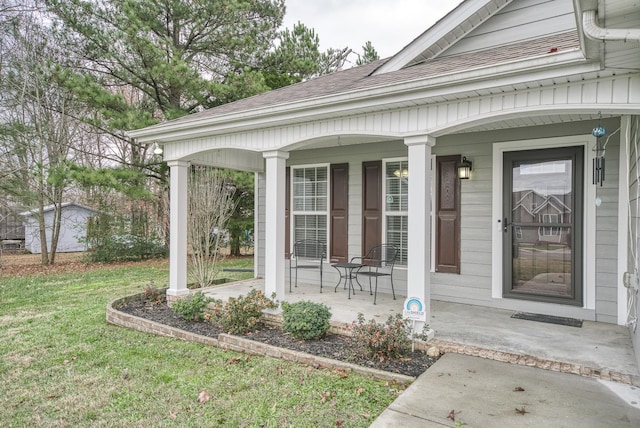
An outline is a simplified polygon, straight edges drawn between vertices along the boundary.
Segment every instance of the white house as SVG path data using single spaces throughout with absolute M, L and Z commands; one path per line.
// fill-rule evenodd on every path
M 640 10 L 635 0 L 467 0 L 392 57 L 129 133 L 140 142 L 162 144 L 171 172 L 170 296 L 186 295 L 186 187 L 189 165 L 196 163 L 256 172 L 256 275 L 264 276 L 265 292 L 285 296 L 285 254 L 295 238 L 312 234 L 327 242 L 329 263 L 361 255 L 377 242 L 394 243 L 402 249 L 395 283 L 397 293 L 429 301 L 433 299 L 635 326 L 637 276 L 639 263 L 638 234 L 640 119 Z M 563 201 L 571 215 L 547 216 L 543 222 L 520 223 L 513 215 L 521 195 L 528 191 Z M 562 230 L 568 238 L 555 243 L 519 239 L 527 229 Z M 471 162 L 471 179 L 459 179 L 455 173 L 462 157 Z M 640 345 L 640 334 L 632 329 L 635 342 Z
M 57 248 L 57 252 L 78 252 L 87 250 L 86 236 L 88 219 L 98 212 L 94 209 L 81 205 L 68 202 L 61 204 L 61 224 Z M 19 214 L 24 218 L 23 222 L 25 229 L 25 249 L 35 254 L 39 254 L 42 252 L 40 234 L 40 228 L 38 219 L 39 211 L 36 209 Z M 54 205 L 44 207 L 44 219 L 46 231 L 47 248 L 50 252 L 51 247 L 52 227 L 54 223 Z

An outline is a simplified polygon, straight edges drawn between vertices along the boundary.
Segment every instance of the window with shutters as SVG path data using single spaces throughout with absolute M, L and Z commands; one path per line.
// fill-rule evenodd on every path
M 293 241 L 304 239 L 316 239 L 327 244 L 328 228 L 328 165 L 315 165 L 317 166 L 291 167 L 292 201 L 291 207 L 293 223 Z
M 384 177 L 384 187 L 383 191 L 384 197 L 384 234 L 386 243 L 395 245 L 399 250 L 399 255 L 396 263 L 406 266 L 407 260 L 408 212 L 408 161 L 405 157 L 401 159 L 389 159 L 383 161 Z

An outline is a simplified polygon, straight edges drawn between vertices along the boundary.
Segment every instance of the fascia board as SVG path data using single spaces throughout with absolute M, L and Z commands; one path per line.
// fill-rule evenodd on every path
M 585 61 L 580 51 L 576 50 L 551 56 L 546 55 L 539 58 L 464 71 L 441 76 L 404 82 L 280 105 L 217 116 L 184 121 L 175 124 L 167 123 L 128 132 L 129 136 L 141 143 L 156 141 L 168 142 L 205 136 L 263 128 L 306 121 L 358 113 L 364 111 L 387 109 L 399 105 L 442 96 L 448 96 L 538 80 L 550 79 L 570 75 L 600 71 L 600 63 Z

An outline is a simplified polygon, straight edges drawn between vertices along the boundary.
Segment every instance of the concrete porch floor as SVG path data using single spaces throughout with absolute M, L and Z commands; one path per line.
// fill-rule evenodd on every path
M 635 377 L 640 375 L 634 353 L 629 332 L 626 327 L 603 323 L 584 321 L 581 328 L 510 318 L 514 311 L 432 300 L 430 326 L 435 332 L 435 339 L 493 350 L 579 365 L 601 370 L 607 370 Z M 332 321 L 344 323 L 355 322 L 358 312 L 362 312 L 366 320 L 375 319 L 382 323 L 391 315 L 401 312 L 405 297 L 398 295 L 395 302 L 391 295 L 378 293 L 377 304 L 373 306 L 373 298 L 366 289 L 360 293 L 359 288 L 349 301 L 347 290 L 340 288 L 335 293 L 332 285 L 325 286 L 321 294 L 318 285 L 300 284 L 289 293 L 287 285 L 284 301 L 292 302 L 307 300 L 324 303 L 332 310 Z M 208 296 L 222 300 L 246 294 L 252 289 L 264 290 L 263 280 L 255 279 L 200 290 Z

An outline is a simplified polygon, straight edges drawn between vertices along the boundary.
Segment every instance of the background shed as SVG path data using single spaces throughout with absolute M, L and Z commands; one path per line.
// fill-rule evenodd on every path
M 88 219 L 98 212 L 94 209 L 81 205 L 73 203 L 62 203 L 62 211 L 61 226 L 57 249 L 57 252 L 73 252 L 86 251 L 88 247 L 85 241 L 86 236 Z M 34 209 L 20 214 L 24 217 L 25 235 L 25 248 L 32 253 L 37 254 L 41 253 L 41 246 L 38 217 L 38 210 Z M 54 205 L 45 207 L 44 212 L 46 229 L 47 245 L 48 249 L 51 250 L 51 230 L 53 222 Z

